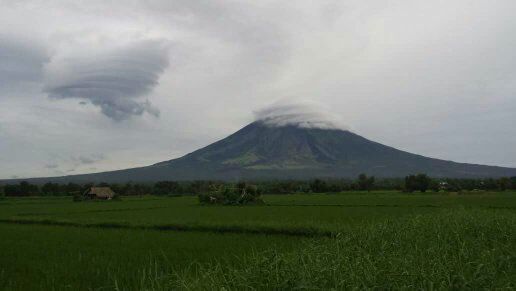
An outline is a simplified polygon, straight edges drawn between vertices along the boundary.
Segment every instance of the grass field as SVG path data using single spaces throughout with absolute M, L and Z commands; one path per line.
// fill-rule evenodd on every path
M 516 193 L 422 194 L 405 194 L 394 192 L 274 195 L 264 196 L 266 206 L 200 206 L 196 197 L 128 197 L 118 201 L 96 202 L 72 202 L 70 198 L 32 198 L 0 200 L 0 290 L 114 290 L 211 289 L 332 289 L 368 288 L 391 289 L 471 289 L 516 288 Z

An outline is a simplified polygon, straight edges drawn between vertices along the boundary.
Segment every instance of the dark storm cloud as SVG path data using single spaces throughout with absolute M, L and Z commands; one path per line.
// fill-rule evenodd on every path
M 142 100 L 158 83 L 158 79 L 168 65 L 168 57 L 166 48 L 161 41 L 146 41 L 144 42 L 134 43 L 123 48 L 114 49 L 109 51 L 56 60 L 49 64 L 46 77 L 45 91 L 50 97 L 59 99 L 76 98 L 85 99 L 94 105 L 100 107 L 103 114 L 117 121 L 148 113 L 155 116 L 159 116 L 159 110 L 153 107 L 148 100 Z
M 34 82 L 42 79 L 43 72 L 43 67 L 49 58 L 45 49 L 37 44 L 22 39 L 15 38 L 0 34 L 0 84 L 4 90 L 6 86 L 11 87 L 17 85 L 21 82 Z

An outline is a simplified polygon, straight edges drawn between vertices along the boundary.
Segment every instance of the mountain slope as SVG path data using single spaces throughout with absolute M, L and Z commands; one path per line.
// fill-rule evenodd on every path
M 349 131 L 334 129 L 303 128 L 291 125 L 277 127 L 266 125 L 259 121 L 250 124 L 226 138 L 179 158 L 144 167 L 110 172 L 54 178 L 45 180 L 82 182 L 89 181 L 121 182 L 132 181 L 185 180 L 215 179 L 222 180 L 255 179 L 304 179 L 318 177 L 355 177 L 362 172 L 379 177 L 402 177 L 409 174 L 426 173 L 434 177 L 461 177 L 468 178 L 516 176 L 516 169 L 459 163 L 424 157 L 395 149 L 366 139 Z

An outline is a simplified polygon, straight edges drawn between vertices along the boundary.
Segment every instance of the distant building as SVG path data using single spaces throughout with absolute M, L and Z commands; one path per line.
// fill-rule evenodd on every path
M 91 187 L 83 193 L 84 196 L 89 198 L 91 199 L 95 199 L 110 200 L 115 196 L 115 192 L 109 187 Z

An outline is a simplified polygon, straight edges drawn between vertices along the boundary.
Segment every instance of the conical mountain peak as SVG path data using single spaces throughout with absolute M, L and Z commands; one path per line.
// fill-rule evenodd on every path
M 109 182 L 183 180 L 229 180 L 288 179 L 337 178 L 354 178 L 362 173 L 379 177 L 403 177 L 410 174 L 425 173 L 434 177 L 451 177 L 472 178 L 516 176 L 516 169 L 459 163 L 430 158 L 398 150 L 367 139 L 349 131 L 338 128 L 328 128 L 309 126 L 297 123 L 271 124 L 259 119 L 223 139 L 179 158 L 144 167 L 109 172 L 41 179 L 62 182 L 74 181 L 79 182 Z

